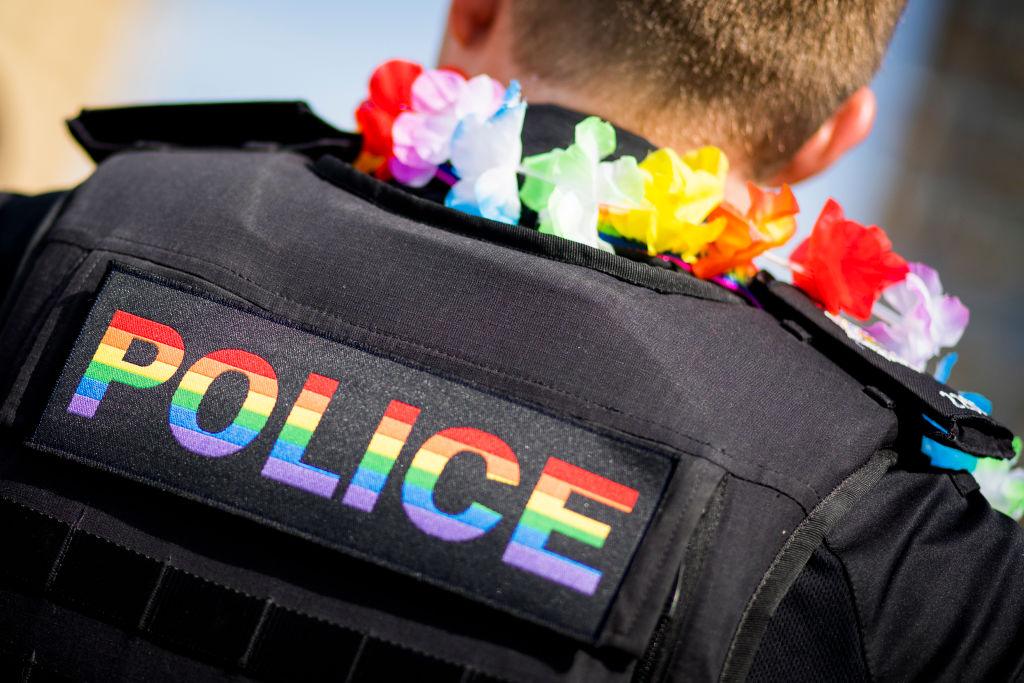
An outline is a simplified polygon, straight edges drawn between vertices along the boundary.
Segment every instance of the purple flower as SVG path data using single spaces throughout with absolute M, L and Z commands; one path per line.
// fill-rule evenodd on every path
M 888 306 L 882 304 L 876 305 L 874 312 L 880 320 L 865 329 L 884 348 L 897 354 L 918 370 L 923 370 L 930 359 L 938 354 L 941 349 L 956 346 L 969 321 L 969 311 L 957 297 L 944 294 L 937 271 L 921 263 L 911 263 L 905 279 L 887 288 L 881 297 Z

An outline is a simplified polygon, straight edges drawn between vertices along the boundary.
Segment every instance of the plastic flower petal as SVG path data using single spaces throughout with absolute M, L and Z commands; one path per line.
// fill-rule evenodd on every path
M 672 149 L 664 148 L 651 153 L 638 167 L 645 175 L 643 202 L 631 211 L 609 213 L 608 222 L 623 237 L 646 243 L 650 254 L 666 252 L 678 253 L 688 260 L 692 260 L 700 250 L 719 236 L 726 227 L 725 219 L 705 222 L 709 215 L 722 201 L 728 162 L 723 152 L 716 147 L 706 147 L 690 152 L 681 157 Z
M 876 226 L 864 226 L 846 218 L 838 203 L 831 199 L 826 203 L 809 237 L 796 248 L 790 258 L 794 264 L 793 283 L 832 314 L 844 311 L 855 318 L 865 321 L 871 314 L 872 307 L 886 287 L 903 279 L 909 271 L 906 261 L 892 250 L 891 242 L 883 230 Z
M 935 270 L 921 263 L 911 263 L 905 279 L 888 287 L 883 293 L 883 300 L 892 308 L 893 314 L 876 306 L 876 312 L 883 320 L 868 327 L 867 331 L 886 348 L 898 354 L 919 370 L 923 370 L 928 361 L 943 348 L 955 346 L 964 332 L 969 321 L 969 311 L 958 298 L 944 294 L 938 274 Z M 890 319 L 894 313 L 899 319 Z
M 458 123 L 469 116 L 490 117 L 500 107 L 504 91 L 497 82 L 486 76 L 478 76 L 468 81 L 455 72 L 441 69 L 423 71 L 413 83 L 411 93 L 411 109 L 398 115 L 392 128 L 393 155 L 389 160 L 390 171 L 399 182 L 414 187 L 420 187 L 428 183 L 435 175 L 439 166 L 447 161 L 451 154 L 451 141 Z
M 558 236 L 611 252 L 611 246 L 600 238 L 597 228 L 601 205 L 624 203 L 628 206 L 639 205 L 645 177 L 632 157 L 626 157 L 610 162 L 601 162 L 602 158 L 614 152 L 616 145 L 615 129 L 597 117 L 589 117 L 576 125 L 574 143 L 568 147 L 524 159 L 522 165 L 526 179 L 520 194 L 523 203 L 540 214 L 540 232 Z
M 595 173 L 590 172 L 599 165 L 601 158 L 613 152 L 616 146 L 615 128 L 597 117 L 589 117 L 575 126 L 574 143 L 565 149 L 556 149 L 524 159 L 525 180 L 521 192 L 522 202 L 539 214 L 546 209 L 551 194 L 558 184 L 576 184 L 580 190 L 590 187 L 595 181 Z
M 769 249 L 780 246 L 789 240 L 796 230 L 795 216 L 799 210 L 796 200 L 788 185 L 783 185 L 777 193 L 763 190 L 752 183 L 748 183 L 748 192 L 751 200 L 750 207 L 745 215 L 741 215 L 731 206 L 724 203 L 711 212 L 708 220 L 713 221 L 722 218 L 726 223 L 725 228 L 693 265 L 694 274 L 702 278 L 710 278 L 731 270 L 753 268 L 753 259 Z
M 872 324 L 864 329 L 870 335 L 884 348 L 896 354 L 910 365 L 919 371 L 923 371 L 927 363 L 940 350 L 933 341 L 929 331 L 932 321 L 926 306 L 922 302 L 905 313 L 897 325 L 883 322 Z
M 446 160 L 449 152 L 454 120 L 439 116 L 430 116 L 412 112 L 403 112 L 396 120 L 392 130 L 394 145 L 394 155 L 389 161 L 391 173 L 400 182 L 411 187 L 421 187 L 429 182 L 436 173 L 438 166 Z
M 926 300 L 932 319 L 932 327 L 930 331 L 935 342 L 941 347 L 953 347 L 959 342 L 969 322 L 969 311 L 957 297 L 944 294 L 938 272 L 934 269 L 922 263 L 915 262 L 909 265 L 910 274 L 920 279 L 927 293 Z M 898 283 L 883 292 L 883 297 L 895 306 L 895 301 L 890 298 L 890 290 L 896 290 Z M 893 296 L 897 293 L 893 291 Z
M 576 125 L 574 142 L 594 164 L 615 151 L 617 145 L 615 131 L 613 126 L 597 117 L 588 117 Z
M 392 60 L 382 64 L 375 69 L 369 82 L 368 97 L 358 106 L 355 116 L 359 128 L 363 136 L 363 154 L 384 160 L 392 155 L 392 128 L 395 120 L 401 112 L 411 107 L 413 84 L 423 70 L 419 65 L 401 60 Z
M 499 82 L 485 75 L 478 75 L 466 81 L 466 85 L 455 104 L 455 117 L 460 120 L 471 115 L 491 116 L 502 106 L 506 90 Z
M 459 97 L 465 85 L 466 79 L 460 74 L 448 69 L 431 69 L 425 71 L 414 82 L 412 88 L 412 109 L 417 112 L 428 114 L 442 114 L 452 107 Z
M 600 239 L 596 228 L 598 216 L 598 206 L 593 202 L 586 203 L 578 193 L 563 187 L 556 187 L 550 196 L 545 218 L 540 227 L 540 232 L 554 235 L 609 252 L 613 251 L 612 246 Z
M 457 127 L 451 142 L 451 161 L 453 169 L 460 179 L 449 192 L 445 201 L 446 206 L 501 222 L 517 224 L 521 211 L 517 173 L 522 154 L 521 133 L 527 104 L 520 100 L 519 85 L 514 80 L 507 90 L 502 107 L 494 116 L 487 119 L 477 115 L 468 116 Z
M 1019 436 L 1014 444 L 1018 451 L 1018 457 L 1009 461 L 1003 460 L 983 459 L 979 460 L 973 474 L 983 494 L 993 508 L 1014 519 L 1019 523 L 1024 515 L 1024 469 L 1015 467 L 1019 459 Z

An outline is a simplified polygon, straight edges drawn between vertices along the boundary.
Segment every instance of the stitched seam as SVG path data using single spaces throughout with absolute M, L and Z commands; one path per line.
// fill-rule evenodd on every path
M 246 647 L 245 651 L 238 663 L 241 669 L 247 667 L 252 656 L 264 638 L 266 623 L 271 610 L 275 608 L 275 603 L 272 597 L 268 597 L 264 602 L 259 619 Z
M 53 585 L 61 569 L 65 557 L 73 539 L 86 513 L 86 508 L 83 507 L 79 513 L 75 522 L 70 525 L 54 560 L 43 588 L 44 593 L 50 593 Z
M 435 347 L 388 332 L 349 321 L 330 312 L 293 299 L 268 289 L 246 276 L 212 261 L 147 243 L 111 235 L 108 239 L 150 248 L 220 269 L 244 281 L 268 295 L 339 323 L 345 326 L 386 339 L 395 340 L 449 360 L 453 360 L 500 377 L 518 380 L 573 399 L 586 405 L 631 418 L 666 430 L 673 434 L 710 449 L 730 460 L 742 462 L 759 470 L 768 472 L 803 486 L 819 500 L 823 497 L 812 485 L 790 474 L 780 472 L 765 464 L 739 459 L 729 454 L 726 450 L 663 423 L 591 400 L 564 389 L 548 385 L 538 380 L 507 371 L 494 368 Z M 138 258 L 133 254 L 126 254 L 100 247 L 104 251 L 109 251 Z M 202 276 L 186 273 L 204 280 Z

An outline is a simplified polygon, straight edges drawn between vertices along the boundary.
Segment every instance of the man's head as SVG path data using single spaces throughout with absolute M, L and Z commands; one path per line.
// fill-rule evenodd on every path
M 502 80 L 519 78 L 528 101 L 557 103 L 594 113 L 648 137 L 653 143 L 682 149 L 712 143 L 726 150 L 740 175 L 770 182 L 794 182 L 822 170 L 869 134 L 874 117 L 875 99 L 866 85 L 877 69 L 905 0 L 572 0 L 453 0 L 441 61 L 473 73 L 488 73 Z

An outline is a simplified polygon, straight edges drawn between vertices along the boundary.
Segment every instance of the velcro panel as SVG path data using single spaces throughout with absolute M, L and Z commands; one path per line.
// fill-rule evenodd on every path
M 674 457 L 622 437 L 593 430 L 578 423 L 355 345 L 340 342 L 199 289 L 115 269 L 108 275 L 63 370 L 30 444 L 227 510 L 379 564 L 594 643 L 625 574 L 648 529 L 677 463 Z M 169 638 L 200 638 L 208 604 L 180 605 L 172 602 L 155 610 L 151 627 L 165 627 Z M 222 600 L 251 618 L 257 608 L 220 594 L 209 601 Z M 242 642 L 217 645 L 228 659 L 241 655 Z

